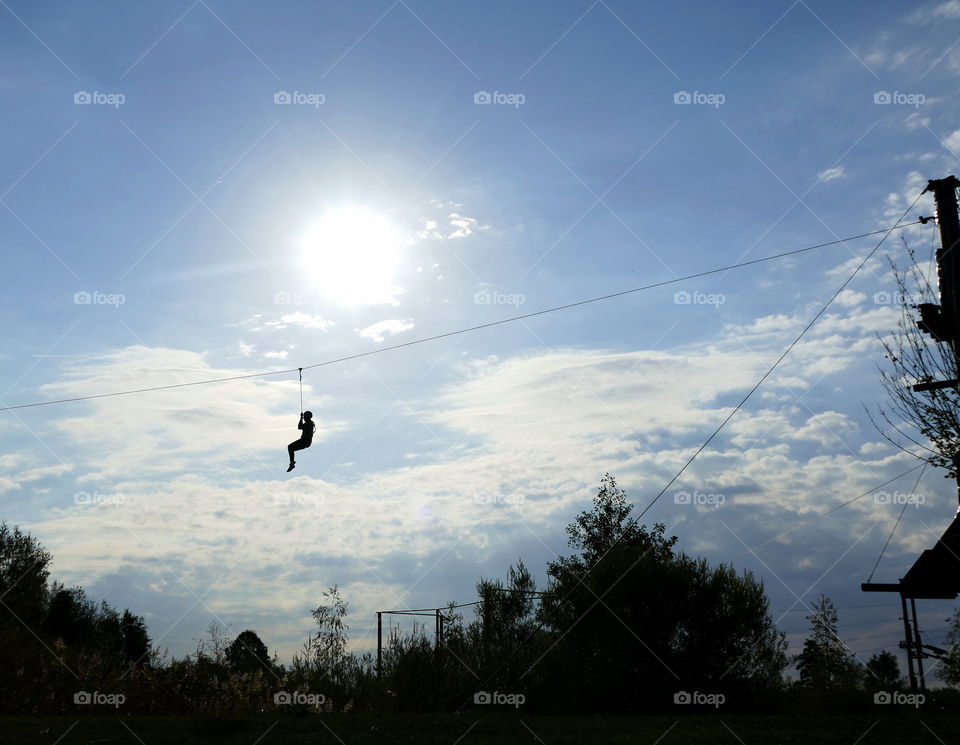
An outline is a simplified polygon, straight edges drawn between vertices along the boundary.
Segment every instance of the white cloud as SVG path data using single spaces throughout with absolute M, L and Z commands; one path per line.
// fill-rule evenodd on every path
M 740 326 L 727 326 L 726 330 L 736 336 L 753 335 L 778 334 L 791 331 L 799 332 L 803 325 L 802 320 L 794 316 L 789 316 L 785 314 L 774 314 L 758 318 L 748 324 Z
M 837 265 L 830 268 L 825 271 L 825 275 L 829 278 L 835 280 L 846 280 L 864 262 L 865 254 L 845 260 Z M 872 260 L 868 261 L 859 271 L 857 276 L 862 277 L 875 274 L 887 268 L 881 259 L 875 256 Z
M 436 220 L 426 219 L 424 222 L 424 228 L 415 234 L 418 239 L 427 239 L 438 240 L 443 238 L 443 234 L 438 231 L 438 224 Z
M 71 471 L 72 467 L 68 464 L 59 464 L 55 465 L 35 468 L 23 472 L 17 475 L 16 480 L 21 483 L 34 481 L 51 476 L 61 475 Z
M 547 446 L 561 439 L 579 443 L 615 430 L 640 436 L 635 448 L 647 449 L 648 437 L 704 429 L 728 412 L 728 407 L 712 404 L 719 394 L 745 387 L 756 377 L 757 362 L 736 351 L 690 353 L 585 351 L 572 349 L 514 358 L 497 363 L 483 363 L 474 369 L 473 376 L 448 390 L 440 397 L 441 410 L 434 415 L 436 422 L 483 437 L 520 452 Z M 714 373 L 719 369 L 725 370 L 721 377 Z
M 465 238 L 477 231 L 487 230 L 490 226 L 486 224 L 480 224 L 476 218 L 464 215 L 456 211 L 451 211 L 438 219 L 422 218 L 424 227 L 415 234 L 415 238 L 421 240 L 436 240 Z M 432 206 L 450 209 L 460 208 L 461 204 L 453 202 L 443 203 L 437 200 L 432 200 Z M 445 226 L 441 226 L 441 222 L 445 222 Z
M 291 427 L 289 411 L 298 411 L 298 385 L 297 380 L 244 379 L 196 387 L 189 386 L 139 394 L 121 399 L 93 399 L 55 420 L 53 427 L 61 441 L 81 445 L 88 458 L 81 480 L 95 482 L 133 471 L 146 474 L 215 471 L 239 457 L 253 464 L 281 451 Z M 238 376 L 253 371 L 210 367 L 202 354 L 183 350 L 132 346 L 72 364 L 61 381 L 40 386 L 43 394 L 58 397 L 71 397 L 192 382 L 199 380 Z M 343 424 L 318 417 L 318 437 L 323 438 Z M 312 394 L 314 414 L 325 406 L 326 398 Z
M 537 568 L 530 530 L 560 551 L 565 523 L 588 504 L 604 471 L 613 472 L 632 500 L 643 505 L 666 484 L 807 321 L 804 310 L 755 320 L 712 344 L 667 350 L 564 349 L 474 360 L 453 371 L 454 379 L 386 420 L 406 435 L 422 428 L 429 440 L 405 440 L 394 464 L 384 466 L 381 454 L 365 452 L 351 432 L 343 444 L 351 447 L 349 477 L 263 477 L 249 470 L 279 456 L 290 432 L 290 404 L 297 402 L 297 381 L 242 381 L 133 396 L 122 406 L 106 398 L 55 424 L 57 436 L 81 446 L 87 461 L 76 466 L 94 490 L 126 497 L 123 505 L 108 509 L 62 503 L 34 523 L 71 583 L 119 574 L 156 589 L 137 610 L 153 612 L 153 624 L 173 623 L 183 610 L 170 606 L 176 587 L 155 564 L 159 557 L 192 587 L 208 587 L 229 569 L 207 601 L 218 612 L 262 628 L 283 657 L 296 649 L 309 624 L 317 586 L 339 582 L 351 604 L 355 646 L 365 645 L 355 634 L 370 628 L 372 610 L 425 600 L 405 593 L 407 586 L 442 556 L 465 587 L 492 561 L 521 552 Z M 750 546 L 907 470 L 904 454 L 862 441 L 854 401 L 819 407 L 810 414 L 781 388 L 807 386 L 815 371 L 852 365 L 888 309 L 862 305 L 861 294 L 852 292 L 816 325 L 771 379 L 686 472 L 677 487 L 727 494 L 722 520 Z M 75 395 L 243 373 L 214 368 L 192 351 L 134 347 L 89 360 L 47 391 Z M 873 524 L 886 531 L 897 516 L 877 515 L 864 499 L 813 528 L 773 545 L 779 557 L 773 568 L 793 579 L 797 556 L 805 556 L 814 578 L 828 569 L 839 545 Z M 725 561 L 744 549 L 716 517 L 676 506 L 667 494 L 649 518 L 673 524 L 683 547 Z M 201 608 L 170 641 L 184 648 L 204 629 L 211 615 Z M 314 447 L 329 445 L 332 423 L 322 417 L 324 402 L 310 392 L 311 407 L 325 428 Z M 390 319 L 363 329 L 373 338 L 395 332 L 409 321 Z M 521 506 L 497 505 L 477 498 L 492 495 L 524 498 Z M 428 592 L 443 597 L 460 589 L 432 586 Z M 816 393 L 837 383 L 829 378 Z M 369 423 L 351 422 L 365 432 Z
M 933 7 L 928 6 L 914 12 L 909 18 L 910 22 L 926 24 L 944 20 L 951 20 L 960 18 L 960 0 L 947 0 L 947 1 Z
M 334 325 L 334 322 L 317 315 L 308 314 L 302 311 L 298 311 L 281 316 L 280 321 L 269 321 L 266 325 L 277 328 L 283 328 L 287 325 L 295 325 L 303 328 L 314 329 L 325 331 Z
M 845 167 L 841 165 L 834 166 L 818 173 L 817 176 L 819 181 L 828 182 L 834 180 L 845 178 L 846 174 Z
M 408 319 L 404 320 L 398 319 L 388 319 L 373 324 L 361 330 L 357 330 L 360 336 L 371 339 L 376 342 L 380 342 L 384 341 L 386 335 L 394 335 L 413 328 L 415 324 Z
M 278 351 L 268 351 L 264 353 L 263 357 L 267 359 L 287 359 L 288 355 L 288 351 L 284 350 L 280 350 Z
M 849 289 L 844 289 L 837 297 L 834 301 L 834 304 L 844 307 L 853 307 L 866 301 L 867 297 L 865 293 L 853 291 Z
M 918 112 L 913 112 L 908 115 L 904 121 L 905 126 L 908 131 L 912 131 L 922 127 L 929 128 L 931 121 L 929 117 L 925 117 Z
M 845 414 L 834 411 L 824 411 L 811 416 L 807 421 L 804 426 L 796 430 L 793 437 L 797 439 L 807 439 L 816 441 L 825 446 L 836 446 L 841 445 L 846 441 L 844 437 L 857 431 L 857 426 Z
M 955 155 L 960 155 L 960 130 L 955 130 L 945 137 L 943 140 L 944 145 Z
M 448 215 L 449 223 L 453 230 L 446 238 L 462 238 L 470 235 L 477 230 L 485 230 L 489 228 L 489 225 L 479 225 L 476 218 L 460 215 L 459 213 L 453 212 Z
M 787 411 L 766 409 L 755 413 L 745 413 L 732 421 L 727 425 L 731 436 L 731 442 L 738 447 L 750 447 L 759 444 L 766 444 L 773 440 L 782 439 L 788 435 L 792 430 Z M 793 397 L 785 396 L 785 400 L 789 401 Z
M 242 341 L 241 340 L 238 344 L 241 354 L 245 357 L 250 357 L 255 349 L 255 347 L 253 344 Z
M 885 217 L 890 220 L 891 226 L 896 219 L 900 218 L 903 213 L 926 188 L 928 179 L 918 171 L 910 171 L 904 179 L 904 185 L 900 193 L 892 192 L 886 197 L 886 206 L 884 212 Z M 914 209 L 919 210 L 927 209 L 932 203 L 932 196 L 928 193 L 925 198 L 921 198 Z
M 859 454 L 867 458 L 885 455 L 889 455 L 894 447 L 886 441 L 876 441 L 863 443 L 859 449 Z

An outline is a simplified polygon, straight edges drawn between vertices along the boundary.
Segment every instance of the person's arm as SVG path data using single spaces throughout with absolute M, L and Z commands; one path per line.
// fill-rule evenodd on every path
M 302 412 L 300 418 L 298 425 L 298 430 L 303 430 L 304 428 L 304 420 Z

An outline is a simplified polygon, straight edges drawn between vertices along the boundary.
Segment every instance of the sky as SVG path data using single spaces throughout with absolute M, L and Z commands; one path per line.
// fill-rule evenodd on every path
M 0 518 L 29 530 L 53 553 L 51 577 L 145 616 L 153 641 L 179 656 L 192 652 L 213 620 L 235 633 L 251 627 L 286 661 L 311 631 L 310 612 L 334 583 L 350 605 L 351 649 L 375 647 L 375 611 L 473 601 L 478 578 L 500 578 L 521 557 L 544 587 L 546 562 L 568 552 L 563 527 L 589 505 L 605 473 L 613 474 L 640 511 L 669 484 L 643 521 L 664 523 L 684 551 L 753 572 L 765 584 L 776 619 L 797 653 L 810 604 L 823 592 L 839 606 L 841 635 L 862 660 L 901 638 L 896 598 L 860 592 L 901 509 L 875 497 L 880 486 L 919 463 L 885 441 L 864 412 L 881 402 L 879 340 L 899 319 L 888 260 L 907 261 L 906 245 L 925 263 L 936 240 L 933 224 L 896 231 L 844 287 L 883 235 L 840 241 L 933 213 L 925 181 L 955 173 L 960 145 L 960 2 L 630 2 L 619 0 L 261 2 L 210 0 L 146 3 L 1 0 L 0 5 L 0 236 L 3 242 L 0 407 L 280 370 L 293 373 L 0 412 Z M 951 483 L 929 468 L 889 483 L 886 492 L 915 495 L 875 572 L 877 581 L 895 581 L 944 530 L 957 508 Z M 319 423 L 313 446 L 284 471 L 301 408 L 296 369 L 378 350 L 386 351 L 303 371 L 303 403 Z M 666 286 L 396 349 L 387 347 L 672 279 Z M 841 287 L 835 301 L 684 473 L 671 479 Z M 952 602 L 923 601 L 919 617 L 931 643 L 942 642 Z M 690 275 L 829 241 L 833 246 L 685 281 Z M 803 524 L 861 493 L 868 495 L 808 526 Z

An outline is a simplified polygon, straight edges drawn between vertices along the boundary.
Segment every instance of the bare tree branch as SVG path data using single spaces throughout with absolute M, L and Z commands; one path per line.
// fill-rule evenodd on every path
M 947 477 L 957 478 L 960 462 L 960 394 L 955 387 L 915 392 L 911 386 L 920 383 L 956 379 L 958 375 L 955 353 L 950 344 L 936 341 L 919 329 L 913 312 L 920 303 L 937 303 L 938 299 L 911 251 L 907 249 L 911 262 L 902 270 L 891 260 L 891 267 L 896 283 L 901 315 L 896 330 L 886 337 L 878 335 L 888 366 L 880 368 L 880 380 L 889 400 L 878 408 L 880 417 L 901 438 L 923 449 L 928 455 L 911 454 L 937 467 L 947 469 Z M 885 430 L 870 416 L 871 423 L 885 439 L 906 452 L 910 452 Z

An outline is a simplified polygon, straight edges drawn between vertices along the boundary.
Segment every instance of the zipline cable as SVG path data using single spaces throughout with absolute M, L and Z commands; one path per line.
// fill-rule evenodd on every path
M 581 585 L 612 549 L 619 544 L 623 537 L 659 499 L 715 437 L 795 347 L 866 264 L 876 253 L 894 230 L 917 224 L 922 221 L 901 225 L 900 223 L 919 201 L 924 192 L 921 192 L 891 228 L 881 231 L 883 236 L 843 283 L 828 300 L 794 340 L 726 418 L 721 423 L 649 504 L 635 517 L 629 520 L 626 527 L 604 552 L 577 581 L 577 585 Z M 506 666 L 545 624 L 546 619 L 542 619 L 523 643 L 515 648 L 491 674 L 494 675 Z M 554 605 L 554 610 L 570 596 L 576 588 L 576 586 Z M 521 677 L 525 676 L 542 658 L 542 654 Z M 602 601 L 605 594 L 598 596 L 593 593 L 597 599 L 594 606 Z M 646 554 L 645 552 L 635 563 L 639 562 Z
M 635 519 L 639 520 L 660 498 L 686 470 L 707 446 L 768 378 L 853 280 L 863 267 L 876 253 L 887 238 L 913 208 L 922 196 L 922 191 L 891 228 L 887 230 L 875 246 L 860 263 L 849 276 L 801 331 L 798 335 L 736 406 L 658 494 L 641 512 Z
M 894 482 L 918 469 L 924 469 L 925 463 L 914 467 L 865 492 L 834 507 L 824 512 L 812 519 L 790 528 L 755 546 L 733 557 L 735 559 L 748 554 L 753 553 L 758 549 L 778 540 L 783 537 L 812 524 L 820 520 L 830 514 L 850 504 L 874 493 L 885 486 Z
M 350 355 L 296 368 L 239 375 L 90 395 L 0 407 L 0 411 L 6 411 L 157 391 L 186 387 L 279 375 L 336 364 L 504 324 L 657 288 L 765 262 L 883 233 L 887 235 L 895 229 L 902 229 L 921 223 L 917 221 L 874 231 L 726 266 L 571 303 L 456 330 L 406 342 Z
M 902 509 L 889 535 L 867 580 L 867 585 L 871 582 L 875 572 L 901 520 L 904 515 L 906 510 L 910 503 L 909 499 L 906 499 Z M 928 462 L 924 461 L 919 475 L 910 494 L 915 494 Z

